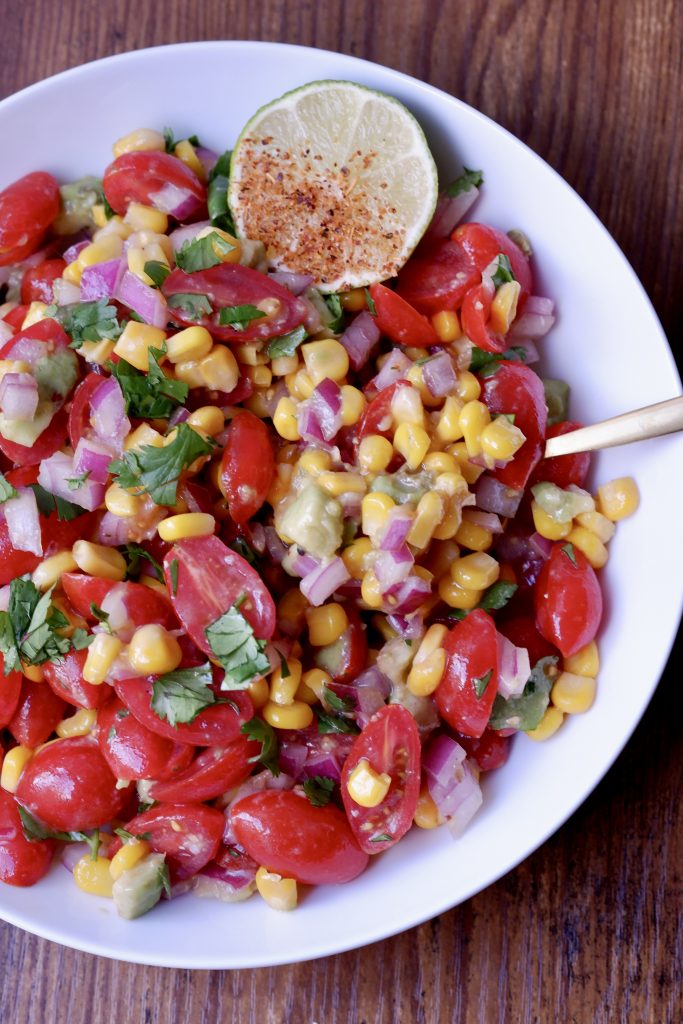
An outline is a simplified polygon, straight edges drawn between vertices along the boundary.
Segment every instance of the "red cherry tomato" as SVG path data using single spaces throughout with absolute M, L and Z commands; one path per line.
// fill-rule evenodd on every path
M 501 732 L 486 728 L 481 737 L 475 738 L 459 734 L 455 737 L 457 741 L 465 750 L 468 756 L 474 760 L 481 771 L 489 771 L 502 767 L 507 761 L 510 753 L 511 737 L 502 735 Z
M 56 740 L 36 753 L 22 772 L 16 792 L 17 801 L 53 830 L 82 830 L 100 827 L 119 815 L 129 797 L 129 788 L 117 789 L 115 779 L 102 755 L 95 738 L 88 736 Z
M 253 717 L 253 707 L 249 696 L 243 691 L 230 692 L 230 703 L 214 704 L 202 711 L 189 723 L 181 723 L 173 726 L 166 720 L 159 717 L 151 706 L 153 691 L 153 677 L 146 679 L 140 677 L 116 681 L 114 685 L 116 693 L 130 711 L 146 728 L 160 736 L 183 743 L 209 747 L 225 746 L 239 737 L 242 724 Z
M 495 289 L 492 282 L 486 281 L 470 289 L 464 299 L 461 314 L 461 320 L 463 331 L 475 346 L 488 352 L 503 353 L 508 347 L 508 342 L 505 336 L 493 333 L 490 329 L 488 323 L 492 305 L 495 294 Z
M 393 434 L 394 425 L 391 410 L 392 401 L 394 396 L 401 387 L 413 387 L 408 381 L 399 380 L 379 392 L 370 402 L 364 412 L 359 424 L 356 438 L 357 444 L 366 436 L 378 434 L 390 439 Z
M 495 625 L 491 616 L 481 609 L 475 609 L 451 629 L 444 643 L 447 659 L 444 675 L 435 692 L 436 703 L 440 714 L 452 728 L 466 736 L 477 737 L 482 735 L 488 723 L 498 686 L 498 657 Z
M 256 757 L 260 753 L 261 745 L 241 735 L 225 748 L 213 747 L 201 751 L 190 766 L 170 780 L 155 782 L 150 789 L 150 799 L 163 802 L 192 803 L 212 800 L 246 780 L 254 766 L 250 759 Z
M 32 365 L 45 355 L 49 355 L 68 347 L 70 343 L 70 338 L 56 320 L 50 318 L 46 318 L 12 336 L 0 349 L 0 359 L 15 359 L 25 361 Z
M 71 549 L 76 540 L 90 537 L 94 517 L 88 513 L 68 521 L 60 521 L 56 512 L 47 517 L 39 516 L 44 557 L 48 557 L 56 552 Z M 15 549 L 10 540 L 6 520 L 0 521 L 0 586 L 10 583 L 13 578 L 33 572 L 43 559 L 31 553 Z M 6 477 L 13 486 L 25 486 L 21 482 L 17 484 L 15 475 L 16 471 L 12 471 Z
M 103 179 L 103 190 L 108 203 L 117 214 L 124 215 L 130 203 L 138 203 L 169 213 L 179 205 L 180 194 L 167 198 L 164 194 L 170 186 L 187 194 L 187 211 L 182 212 L 182 219 L 186 221 L 195 218 L 206 204 L 206 189 L 194 172 L 178 158 L 170 154 L 154 151 L 140 151 L 123 154 L 116 159 L 106 168 Z
M 4 322 L 10 325 L 14 331 L 19 331 L 26 317 L 28 310 L 28 305 L 22 304 L 10 310 L 3 318 Z M 0 357 L 3 355 L 0 351 Z
M 583 487 L 589 471 L 592 457 L 590 451 L 542 459 L 533 471 L 530 480 L 531 485 L 543 481 L 555 483 L 560 489 L 565 489 L 571 485 Z M 546 437 L 551 438 L 559 436 L 580 428 L 582 424 L 571 421 L 564 421 L 548 427 Z
M 142 725 L 121 701 L 114 696 L 99 710 L 95 735 L 103 755 L 115 777 L 123 779 L 172 779 L 190 765 L 194 752 L 193 746 L 160 736 Z M 106 691 L 111 694 L 110 686 L 102 686 Z
M 232 420 L 221 462 L 221 477 L 232 519 L 237 523 L 245 523 L 254 516 L 261 507 L 270 488 L 275 470 L 275 460 L 269 432 L 263 421 L 247 410 L 239 410 Z
M 460 244 L 479 274 L 501 253 L 509 258 L 514 278 L 519 282 L 521 289 L 517 308 L 521 311 L 532 287 L 532 278 L 528 259 L 514 241 L 506 234 L 492 227 L 474 222 L 458 226 L 452 235 L 453 240 Z
M 458 241 L 449 238 L 421 244 L 398 275 L 397 293 L 422 314 L 431 315 L 442 310 L 454 310 L 460 307 L 467 291 L 479 282 L 482 268 L 478 269 Z
M 60 278 L 67 264 L 62 258 L 47 259 L 33 267 L 29 267 L 24 273 L 21 284 L 21 303 L 28 304 L 34 301 L 39 301 L 49 304 L 53 303 L 53 284 L 55 280 Z
M 18 743 L 33 749 L 48 739 L 64 716 L 67 705 L 63 699 L 54 693 L 52 689 L 43 682 L 36 683 L 24 677 L 22 682 L 20 696 L 15 712 L 8 724 L 8 728 Z
M 148 842 L 154 851 L 165 854 L 172 882 L 180 881 L 194 876 L 210 861 L 214 859 L 219 850 L 225 824 L 224 814 L 214 808 L 199 804 L 194 805 L 167 803 L 162 803 L 140 814 L 127 823 L 125 828 L 134 835 L 149 834 Z M 117 841 L 111 848 L 112 856 L 121 845 Z
M 63 589 L 73 609 L 90 622 L 98 621 L 93 613 L 91 603 L 101 608 L 106 597 L 114 592 L 121 596 L 129 619 L 135 627 L 157 622 L 169 629 L 177 628 L 177 623 L 169 600 L 161 593 L 142 584 L 129 581 L 120 582 L 88 576 L 78 573 L 65 573 L 61 579 Z
M 529 653 L 530 663 L 532 667 L 541 659 L 545 657 L 557 655 L 557 649 L 542 636 L 537 627 L 533 615 L 529 614 L 522 614 L 509 617 L 497 622 L 497 629 L 516 646 L 526 648 Z
M 492 475 L 507 487 L 514 489 L 524 489 L 531 473 L 542 457 L 547 420 L 547 409 L 542 381 L 531 369 L 517 362 L 502 361 L 494 374 L 483 380 L 481 398 L 493 416 L 505 413 L 515 415 L 515 424 L 524 433 L 526 440 L 510 462 L 499 469 L 492 471 Z
M 26 839 L 23 830 L 17 804 L 13 796 L 0 788 L 0 881 L 16 886 L 31 886 L 41 879 L 47 872 L 50 866 L 55 842 L 47 841 L 30 841 Z
M 83 670 L 87 656 L 87 650 L 71 650 L 62 658 L 57 661 L 44 663 L 43 669 L 47 683 L 57 695 L 75 707 L 91 709 L 100 707 L 110 697 L 110 687 L 101 685 L 93 685 L 85 681 L 83 677 Z
M 0 652 L 0 729 L 4 728 L 13 717 L 19 701 L 22 682 L 22 676 L 20 672 L 14 671 L 4 675 L 4 657 Z
M 381 332 L 397 344 L 421 348 L 439 344 L 440 340 L 430 322 L 401 296 L 384 285 L 375 284 L 370 287 L 370 294 L 375 306 L 377 323 Z
M 0 192 L 0 267 L 21 261 L 35 251 L 51 223 L 60 211 L 60 196 L 58 183 L 54 177 L 46 172 L 38 171 L 26 175 Z
M 237 802 L 232 809 L 231 818 L 237 840 L 254 861 L 283 876 L 307 884 L 332 884 L 350 881 L 364 870 L 368 862 L 368 855 L 360 850 L 345 815 L 333 803 L 320 807 L 313 806 L 304 795 L 293 791 L 266 790 L 246 796 Z
M 362 850 L 369 854 L 380 852 L 395 844 L 411 827 L 418 801 L 420 786 L 420 740 L 416 723 L 409 711 L 399 703 L 382 708 L 373 716 L 355 741 L 342 770 L 341 791 L 345 809 L 356 839 Z M 347 789 L 351 775 L 361 760 L 366 760 L 377 774 L 387 773 L 391 778 L 391 785 L 385 798 L 378 806 L 370 808 L 362 807 L 353 800 Z
M 258 574 L 242 557 L 231 550 L 216 536 L 185 539 L 175 544 L 164 558 L 165 575 L 175 612 L 185 629 L 197 646 L 209 656 L 213 653 L 205 635 L 204 629 L 219 618 L 245 594 L 247 599 L 241 604 L 240 610 L 254 630 L 256 637 L 270 639 L 275 627 L 276 612 L 272 597 Z M 175 591 L 171 565 L 177 562 L 177 584 Z
M 356 605 L 350 602 L 343 602 L 349 625 L 339 639 L 332 644 L 315 650 L 315 663 L 329 673 L 335 683 L 351 683 L 365 668 L 367 660 L 368 644 L 365 630 Z
M 69 413 L 68 424 L 68 432 L 72 447 L 76 448 L 82 436 L 87 433 L 91 426 L 90 419 L 91 415 L 90 400 L 94 394 L 107 379 L 98 373 L 89 373 L 77 387 L 74 393 Z
M 67 435 L 67 415 L 65 410 L 62 406 L 55 414 L 50 422 L 36 440 L 32 446 L 28 447 L 9 440 L 0 435 L 0 449 L 5 455 L 9 459 L 18 466 L 30 466 L 39 464 L 60 449 L 65 442 Z
M 214 338 L 239 344 L 256 339 L 265 340 L 288 333 L 303 323 L 307 315 L 307 308 L 303 301 L 283 287 L 256 270 L 234 263 L 223 263 L 216 266 L 189 274 L 176 268 L 163 283 L 162 290 L 167 299 L 178 293 L 191 293 L 205 295 L 213 308 L 212 314 L 196 318 L 179 306 L 171 307 L 169 311 L 175 321 L 187 325 L 198 324 L 209 329 Z M 228 325 L 219 325 L 219 308 L 248 304 L 255 305 L 266 299 L 276 299 L 280 305 L 274 314 L 252 320 L 239 331 Z
M 602 594 L 597 575 L 582 552 L 576 547 L 556 542 L 538 578 L 535 589 L 536 625 L 545 639 L 556 646 L 566 659 L 594 639 L 601 621 L 603 606 Z

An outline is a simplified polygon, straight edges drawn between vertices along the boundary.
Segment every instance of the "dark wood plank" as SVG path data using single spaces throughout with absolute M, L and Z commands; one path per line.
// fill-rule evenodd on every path
M 671 667 L 634 738 L 597 791 L 557 835 L 515 871 L 459 908 L 404 935 L 324 961 L 269 970 L 225 973 L 167 971 L 114 963 L 61 948 L 0 924 L 1 1007 L 23 1024 L 95 1024 L 113 1021 L 248 1024 L 454 1024 L 543 1024 L 555 1020 L 581 1024 L 673 1024 L 683 1019 L 682 935 L 681 918 L 683 839 L 678 810 L 682 754 L 678 724 L 679 686 Z M 35 0 L 30 4 L 4 4 L 0 52 L 0 94 L 5 95 L 36 80 L 86 60 L 137 47 L 191 39 L 259 38 L 301 43 L 363 56 L 423 78 L 476 106 L 527 142 L 578 190 L 616 238 L 640 276 L 666 328 L 673 332 L 681 323 L 683 200 L 681 112 L 683 105 L 683 7 L 675 0 L 602 0 L 601 4 L 569 0 L 504 0 L 486 5 L 472 0 L 289 0 L 142 3 L 123 0 L 108 7 L 92 0 Z

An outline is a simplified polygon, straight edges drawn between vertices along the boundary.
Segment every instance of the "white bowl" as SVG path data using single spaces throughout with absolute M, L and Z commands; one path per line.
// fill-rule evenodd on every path
M 618 527 L 604 575 L 607 610 L 600 638 L 602 662 L 597 701 L 588 714 L 570 719 L 546 745 L 518 737 L 507 767 L 485 779 L 483 808 L 460 841 L 454 842 L 446 830 L 411 834 L 352 884 L 311 890 L 294 914 L 276 914 L 257 898 L 232 906 L 186 895 L 131 923 L 118 919 L 110 902 L 81 894 L 59 866 L 31 890 L 0 886 L 0 916 L 15 925 L 77 949 L 129 961 L 186 968 L 241 968 L 305 960 L 349 949 L 399 932 L 456 905 L 499 878 L 532 852 L 572 814 L 607 771 L 638 723 L 664 668 L 679 622 L 682 596 L 683 532 L 667 531 L 664 569 L 651 547 L 670 511 L 683 506 L 683 439 L 680 435 L 607 452 L 596 458 L 596 481 L 632 473 L 643 495 L 639 514 Z M 0 135 L 4 140 L 0 187 L 35 168 L 49 170 L 63 180 L 102 171 L 111 158 L 111 142 L 137 126 L 172 127 L 179 136 L 196 132 L 208 146 L 221 150 L 231 145 L 246 120 L 260 105 L 301 84 L 321 78 L 347 79 L 386 91 L 409 106 L 426 130 L 445 183 L 464 165 L 485 169 L 486 181 L 475 217 L 504 229 L 522 227 L 534 243 L 537 292 L 555 298 L 560 316 L 544 347 L 546 372 L 573 383 L 572 416 L 588 423 L 678 394 L 680 383 L 667 342 L 644 291 L 614 241 L 572 189 L 532 151 L 481 114 L 448 95 L 394 71 L 342 55 L 284 45 L 253 42 L 211 42 L 172 46 L 124 54 L 74 69 L 35 85 L 0 104 Z

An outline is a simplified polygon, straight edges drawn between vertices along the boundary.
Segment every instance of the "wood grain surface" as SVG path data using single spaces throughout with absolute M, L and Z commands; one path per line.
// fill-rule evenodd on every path
M 86 1024 L 176 1022 L 191 1024 L 477 1024 L 678 1024 L 683 1020 L 682 833 L 679 810 L 681 788 L 680 685 L 671 663 L 650 708 L 621 758 L 588 801 L 545 846 L 497 884 L 448 914 L 393 939 L 319 962 L 261 971 L 191 972 L 136 967 L 75 953 L 0 923 L 1 1009 L 18 1024 Z M 683 175 L 683 6 L 679 0 L 249 0 L 120 0 L 107 4 L 86 0 L 1 0 L 0 96 L 87 60 L 143 46 L 198 39 L 253 38 L 301 43 L 365 57 L 424 79 L 474 105 L 527 142 L 576 188 L 618 241 L 643 282 L 670 337 L 679 336 L 683 313 Z

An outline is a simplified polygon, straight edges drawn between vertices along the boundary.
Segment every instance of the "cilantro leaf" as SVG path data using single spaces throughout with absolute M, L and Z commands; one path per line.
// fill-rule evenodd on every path
M 352 712 L 356 709 L 356 703 L 351 699 L 341 697 L 328 686 L 323 686 L 322 695 L 323 703 L 329 708 L 342 714 Z
M 370 842 L 390 842 L 393 840 L 393 836 L 387 833 L 382 833 L 374 836 L 370 839 Z
M 497 264 L 497 268 L 492 276 L 492 280 L 495 287 L 499 288 L 502 284 L 514 281 L 515 280 L 510 261 L 508 256 L 503 253 L 499 253 L 496 258 Z
M 501 580 L 499 580 L 488 588 L 484 593 L 480 601 L 476 606 L 489 612 L 502 609 L 509 601 L 517 589 L 517 584 Z M 460 620 L 464 619 L 470 612 L 466 610 L 456 609 L 449 613 L 449 617 Z
M 253 678 L 262 675 L 269 670 L 270 663 L 265 654 L 266 641 L 255 637 L 253 629 L 240 610 L 240 604 L 244 601 L 244 596 L 234 604 L 220 617 L 206 628 L 204 632 L 214 656 L 225 670 L 226 674 L 221 686 L 221 690 L 231 690 L 246 689 Z
M 159 865 L 158 870 L 158 874 L 160 885 L 168 899 L 172 899 L 172 891 L 168 864 L 164 860 L 164 863 Z
M 211 687 L 213 679 L 211 665 L 208 661 L 202 665 L 186 669 L 181 669 L 158 676 L 154 681 L 151 702 L 151 707 L 158 717 L 169 722 L 173 726 L 182 723 L 190 723 L 206 708 L 218 702 Z
M 43 515 L 48 516 L 56 511 L 59 521 L 70 521 L 85 513 L 86 509 L 76 504 L 54 495 L 38 484 L 34 484 L 30 487 L 34 492 L 39 511 Z
M 492 677 L 493 671 L 490 669 L 480 677 L 473 679 L 473 685 L 477 698 L 481 699 L 484 695 L 488 687 Z
M 377 312 L 375 303 L 371 295 L 369 288 L 364 289 L 367 308 L 371 315 L 377 317 Z
M 207 235 L 184 243 L 180 250 L 176 254 L 176 264 L 179 269 L 189 273 L 211 268 L 223 262 L 222 257 L 226 256 L 236 248 L 215 231 Z
M 156 287 L 160 288 L 163 284 L 166 278 L 171 272 L 169 266 L 164 262 L 156 260 L 145 261 L 144 268 L 144 272 L 153 282 Z
M 205 440 L 184 422 L 177 425 L 177 435 L 171 443 L 162 448 L 146 445 L 136 451 L 130 450 L 124 453 L 122 458 L 114 460 L 109 464 L 109 471 L 117 477 L 119 487 L 137 489 L 149 494 L 157 505 L 173 506 L 177 499 L 177 484 L 182 473 L 199 457 L 210 454 L 215 446 L 213 440 Z
M 76 628 L 71 637 L 71 641 L 73 649 L 80 650 L 87 648 L 94 640 L 94 634 L 88 634 L 86 630 L 82 628 Z
M 66 478 L 66 482 L 68 486 L 69 490 L 77 490 L 83 487 L 90 475 L 90 471 L 85 471 L 85 472 L 73 478 Z
M 219 158 L 209 174 L 207 197 L 207 203 L 209 216 L 213 225 L 235 236 L 235 226 L 228 205 L 228 193 L 230 170 L 231 151 L 227 150 Z
M 173 559 L 169 565 L 172 587 L 172 593 L 175 597 L 177 593 L 178 583 L 178 577 L 179 563 L 177 559 Z
M 109 614 L 102 609 L 93 602 L 90 602 L 90 611 L 94 618 L 103 626 L 104 630 L 110 634 L 114 632 L 109 624 Z
M 574 546 L 571 542 L 567 542 L 561 549 L 566 555 L 574 566 L 577 567 L 577 561 Z
M 113 832 L 123 840 L 139 840 L 146 841 L 151 838 L 151 833 L 149 832 L 134 834 L 123 828 L 115 828 Z
M 178 292 L 167 297 L 168 306 L 172 308 L 180 308 L 192 319 L 199 320 L 204 316 L 210 316 L 213 310 L 209 299 L 207 295 L 202 293 L 186 293 Z
M 549 697 L 554 677 L 557 673 L 557 656 L 549 656 L 541 659 L 536 663 L 521 695 L 505 699 L 500 694 L 496 694 L 488 726 L 493 729 L 515 728 L 521 731 L 527 731 L 537 728 L 549 704 Z
M 0 504 L 2 504 L 8 500 L 18 497 L 18 492 L 6 479 L 4 475 L 0 472 Z
M 161 348 L 150 347 L 148 351 L 148 372 L 144 373 L 122 358 L 116 363 L 108 362 L 107 367 L 120 385 L 124 398 L 126 412 L 137 418 L 146 419 L 169 418 L 175 409 L 186 401 L 189 389 L 187 384 L 165 376 L 159 364 L 159 359 L 167 353 L 167 347 L 165 341 Z
M 20 670 L 22 662 L 31 665 L 41 665 L 47 661 L 59 659 L 71 649 L 71 641 L 57 632 L 69 626 L 67 618 L 51 601 L 54 586 L 42 595 L 29 577 L 17 577 L 11 581 L 8 610 L 0 613 L 0 650 L 4 656 L 5 676 L 13 670 Z
M 314 806 L 320 807 L 327 805 L 330 801 L 334 791 L 335 783 L 333 779 L 325 776 L 316 775 L 304 781 L 303 786 L 304 792 L 310 803 Z
M 125 554 L 128 562 L 127 575 L 137 575 L 140 570 L 140 563 L 143 559 L 147 561 L 151 564 L 154 576 L 163 583 L 164 579 L 163 569 L 159 562 L 147 551 L 139 545 L 134 543 L 127 543 Z
M 100 834 L 98 828 L 89 833 L 78 831 L 65 831 L 53 830 L 44 825 L 22 806 L 18 804 L 18 810 L 24 836 L 29 841 L 39 841 L 49 839 L 54 839 L 66 842 L 85 842 L 89 846 L 91 859 L 96 861 L 100 844 Z
M 336 715 L 328 714 L 321 711 L 316 711 L 316 715 L 318 723 L 318 730 L 319 734 L 340 733 L 356 734 L 361 731 L 356 724 L 350 719 Z
M 249 738 L 261 743 L 261 750 L 259 754 L 249 759 L 249 763 L 260 763 L 269 769 L 273 776 L 278 776 L 280 772 L 278 761 L 279 745 L 275 730 L 266 722 L 258 718 L 252 718 L 241 726 L 241 732 Z
M 484 179 L 482 170 L 474 170 L 463 167 L 463 174 L 453 181 L 445 190 L 445 194 L 450 197 L 454 198 L 465 192 L 470 191 L 473 187 L 478 187 L 483 183 Z
M 116 307 L 108 304 L 107 297 L 94 301 L 69 304 L 64 306 L 49 305 L 45 311 L 47 316 L 57 320 L 71 337 L 71 348 L 77 349 L 86 341 L 98 341 L 103 339 L 116 340 L 122 332 L 122 328 L 118 321 Z
M 470 372 L 484 376 L 490 376 L 497 371 L 500 361 L 526 361 L 526 350 L 520 346 L 513 346 L 502 353 L 493 353 L 485 351 L 473 345 L 471 355 L 471 360 L 469 368 Z
M 308 336 L 305 327 L 302 325 L 290 332 L 274 339 L 270 343 L 268 347 L 267 354 L 270 359 L 293 355 L 299 346 Z
M 255 306 L 250 304 L 246 304 L 220 308 L 218 312 L 219 316 L 218 323 L 222 326 L 229 325 L 235 330 L 239 331 L 244 330 L 244 327 L 253 320 L 262 318 L 267 315 Z
M 327 306 L 332 318 L 326 326 L 332 333 L 340 333 L 343 327 L 343 318 L 344 312 L 341 303 L 340 296 L 335 293 L 324 296 L 324 301 Z
M 165 152 L 173 155 L 176 144 L 174 133 L 172 129 L 166 126 L 163 130 L 163 134 L 165 145 Z
M 249 564 L 254 565 L 257 559 L 256 553 L 244 538 L 238 535 L 228 546 L 246 560 Z

